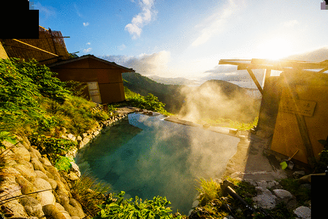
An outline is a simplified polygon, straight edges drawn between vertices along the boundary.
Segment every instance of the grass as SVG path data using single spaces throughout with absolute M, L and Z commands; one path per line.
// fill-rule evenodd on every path
M 93 217 L 97 215 L 97 214 L 100 210 L 99 206 L 106 200 L 106 196 L 109 192 L 110 190 L 110 186 L 104 183 L 100 182 L 93 178 L 87 175 L 84 175 L 80 177 L 80 178 L 73 186 L 71 190 L 72 196 L 82 205 L 83 209 L 87 215 Z
M 200 193 L 199 197 L 199 201 L 201 206 L 205 206 L 209 201 L 220 198 L 219 197 L 219 194 L 221 190 L 220 184 L 217 183 L 212 180 L 214 179 L 211 179 L 208 181 L 202 178 L 201 177 L 198 181 L 200 185 L 195 189 Z

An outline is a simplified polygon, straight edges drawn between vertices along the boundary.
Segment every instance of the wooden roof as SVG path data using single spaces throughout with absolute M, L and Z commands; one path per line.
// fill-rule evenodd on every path
M 123 71 L 130 72 L 134 72 L 136 71 L 131 68 L 127 68 L 123 66 L 119 65 L 114 62 L 111 62 L 97 57 L 93 55 L 88 54 L 80 57 L 74 58 L 67 60 L 61 61 L 48 65 L 48 67 L 53 68 L 59 68 L 64 65 L 75 62 L 88 59 L 92 59 L 98 61 L 107 65 L 111 65 L 109 66 L 114 67 L 122 69 Z
M 70 58 L 70 55 L 67 50 L 65 45 L 64 38 L 68 38 L 61 35 L 61 31 L 53 31 L 50 29 L 46 29 L 40 26 L 39 27 L 39 39 L 0 39 L 8 56 L 11 57 L 23 58 L 27 60 L 35 58 L 39 62 L 43 64 L 47 64 L 55 62 L 59 60 L 65 60 Z

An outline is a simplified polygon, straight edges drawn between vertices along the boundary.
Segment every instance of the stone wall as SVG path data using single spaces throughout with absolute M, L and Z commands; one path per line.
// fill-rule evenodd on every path
M 57 169 L 53 166 L 45 155 L 41 155 L 35 146 L 31 145 L 26 137 L 18 137 L 19 143 L 15 145 L 6 141 L 3 142 L 6 149 L 0 149 L 0 162 L 2 167 L 0 169 L 0 203 L 2 206 L 1 212 L 7 217 L 39 218 L 68 219 L 80 219 L 85 217 L 86 215 L 82 208 L 81 204 L 72 197 L 71 189 L 74 181 L 78 180 L 81 174 L 77 165 L 72 162 L 72 168 L 66 173 L 59 173 Z M 62 138 L 70 139 L 79 143 L 78 147 L 69 153 L 69 156 L 74 157 L 79 149 L 92 142 L 93 139 L 102 132 L 106 132 L 108 127 L 126 116 L 126 114 L 120 114 L 107 121 L 101 123 L 94 129 L 82 134 L 82 136 L 75 136 L 69 133 L 64 133 Z
M 0 199 L 2 206 L 2 212 L 7 216 L 15 217 L 38 218 L 47 218 L 51 217 L 55 219 L 80 219 L 86 216 L 80 203 L 73 198 L 70 189 L 73 182 L 78 179 L 79 172 L 74 169 L 70 170 L 67 177 L 61 176 L 57 170 L 46 157 L 41 155 L 30 143 L 26 138 L 21 138 L 19 143 L 15 145 L 5 141 L 3 142 L 7 149 L 2 149 L 1 159 L 3 163 L 1 170 L 0 195 Z M 16 196 L 16 198 L 4 200 Z

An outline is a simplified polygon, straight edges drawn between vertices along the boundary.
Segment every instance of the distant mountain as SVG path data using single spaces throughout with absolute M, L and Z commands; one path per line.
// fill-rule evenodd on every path
M 154 75 L 155 76 L 149 76 L 149 78 L 159 83 L 174 85 L 199 85 L 199 83 L 195 80 L 191 80 L 184 78 L 180 77 L 174 78 L 166 78 Z

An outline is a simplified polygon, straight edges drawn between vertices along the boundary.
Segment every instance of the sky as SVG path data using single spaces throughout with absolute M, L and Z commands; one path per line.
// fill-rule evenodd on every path
M 41 26 L 62 32 L 63 36 L 71 36 L 65 39 L 66 47 L 70 53 L 78 52 L 79 56 L 90 54 L 113 61 L 127 67 L 131 67 L 143 75 L 157 75 L 163 77 L 176 77 L 197 78 L 215 74 L 218 75 L 233 74 L 236 69 L 225 66 L 218 66 L 219 59 L 240 58 L 259 58 L 276 59 L 298 54 L 304 54 L 318 50 L 324 50 L 323 55 L 327 54 L 328 18 L 328 10 L 321 10 L 321 0 L 157 0 L 55 0 L 30 0 L 34 8 L 40 11 L 39 21 Z

